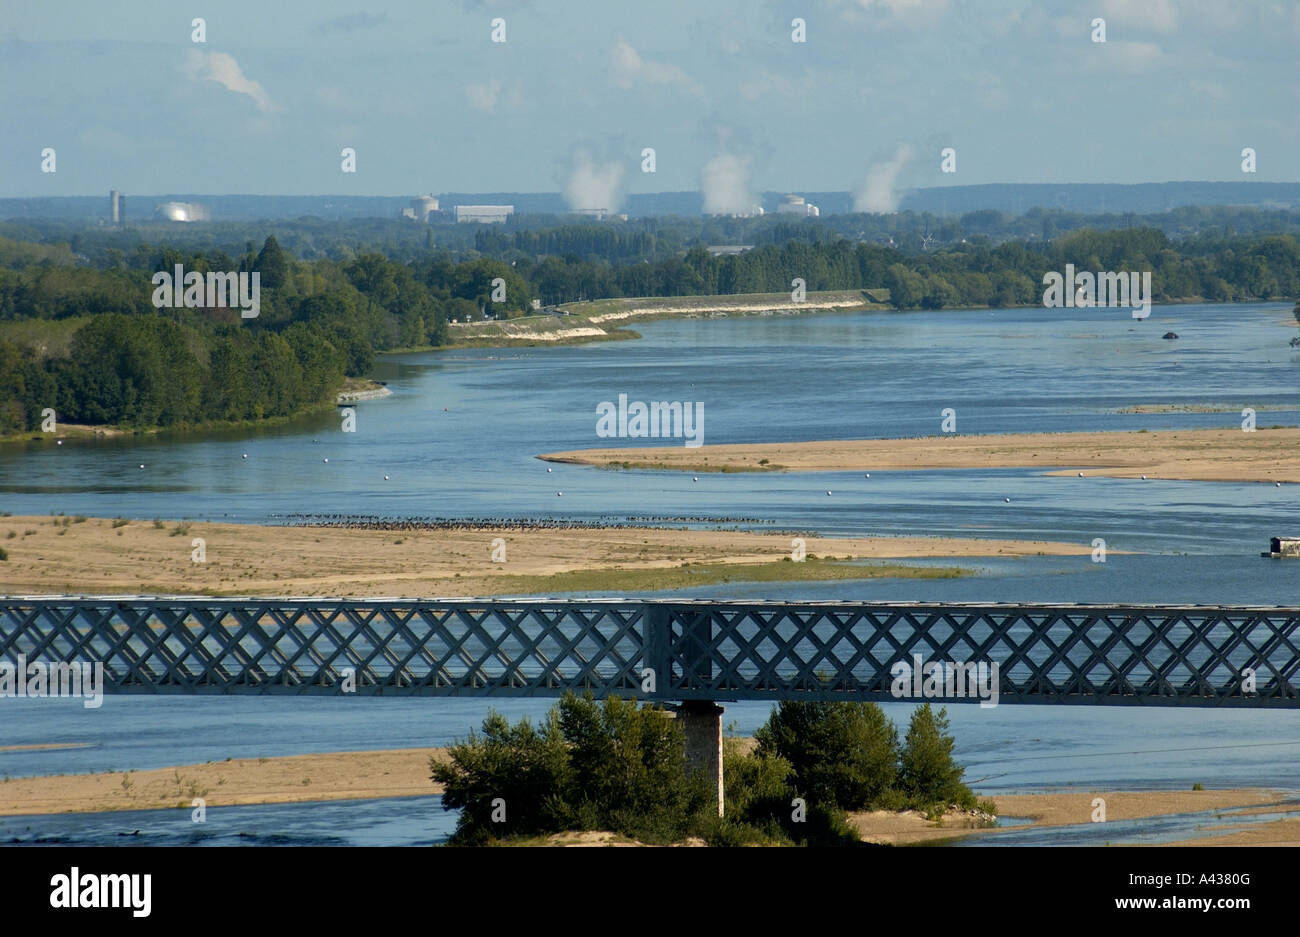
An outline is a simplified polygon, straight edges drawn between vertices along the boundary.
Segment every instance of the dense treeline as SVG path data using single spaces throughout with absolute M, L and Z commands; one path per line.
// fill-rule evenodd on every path
M 1187 206 L 1152 214 L 1070 212 L 1039 206 L 1018 214 L 985 209 L 958 214 L 905 211 L 889 214 L 838 214 L 806 219 L 777 213 L 753 217 L 706 216 L 662 216 L 596 223 L 564 215 L 516 214 L 502 225 L 423 223 L 401 218 L 329 219 L 309 217 L 271 221 L 220 221 L 201 223 L 134 222 L 123 228 L 89 227 L 83 222 L 49 219 L 0 222 L 0 237 L 31 243 L 30 247 L 60 246 L 67 263 L 76 255 L 92 266 L 104 267 L 139 254 L 142 242 L 161 242 L 192 253 L 240 253 L 248 242 L 261 243 L 272 233 L 287 252 L 302 260 L 332 260 L 346 264 L 369 252 L 409 264 L 437 250 L 454 262 L 485 256 L 511 263 L 525 259 L 533 264 L 549 256 L 616 263 L 667 260 L 695 245 L 781 245 L 793 239 L 813 243 L 844 239 L 895 247 L 909 255 L 978 241 L 993 245 L 1011 240 L 1041 243 L 1080 229 L 1110 231 L 1143 226 L 1157 228 L 1173 239 L 1281 234 L 1300 235 L 1300 210 L 1229 206 Z M 13 266 L 10 258 L 0 257 L 0 265 Z
M 1192 298 L 1222 301 L 1291 297 L 1300 293 L 1300 246 L 1292 235 L 1257 237 L 1202 237 L 1175 243 L 1157 229 L 1135 228 L 1106 232 L 1078 231 L 1046 243 L 1008 242 L 996 246 L 978 242 L 914 255 L 892 248 L 846 240 L 815 243 L 794 240 L 737 254 L 714 256 L 698 245 L 681 257 L 658 262 L 621 265 L 551 257 L 536 264 L 516 263 L 520 274 L 534 284 L 539 298 L 546 304 L 606 297 L 789 292 L 793 278 L 804 279 L 807 290 L 888 289 L 897 309 L 1034 304 L 1041 301 L 1043 274 L 1071 263 L 1080 271 L 1151 270 L 1155 302 Z
M 718 816 L 717 790 L 702 773 L 688 765 L 682 723 L 657 706 L 611 697 L 602 702 L 568 693 L 536 727 L 526 718 L 514 724 L 495 711 L 483 721 L 482 731 L 450 746 L 446 758 L 430 758 L 431 779 L 443 785 L 442 808 L 461 810 L 451 842 L 459 846 L 535 840 L 568 831 L 608 831 L 648 843 L 666 844 L 697 836 L 711 845 L 851 845 L 860 839 L 848 822 L 849 811 L 917 809 L 936 819 L 955 808 L 991 820 L 997 805 L 978 799 L 962 780 L 964 769 L 955 762 L 946 711 L 926 704 L 914 708 L 904 740 L 878 705 L 871 703 L 786 701 L 773 711 L 754 737 L 758 744 L 750 753 L 735 739 L 724 739 L 724 816 Z
M 43 409 L 54 408 L 61 422 L 157 426 L 284 416 L 327 402 L 346 376 L 364 377 L 376 351 L 447 344 L 451 323 L 522 315 L 535 299 L 547 305 L 599 298 L 789 292 L 796 277 L 813 290 L 887 289 L 899 309 L 1031 305 L 1042 302 L 1044 273 L 1072 264 L 1080 271 L 1151 271 L 1154 302 L 1200 298 L 1217 301 L 1293 298 L 1300 295 L 1300 246 L 1291 234 L 1247 237 L 1212 232 L 1174 242 L 1158 228 L 1076 231 L 1050 240 L 995 243 L 985 238 L 920 252 L 833 236 L 823 228 L 785 222 L 785 242 L 716 257 L 700 244 L 661 260 L 634 257 L 659 251 L 658 234 L 605 225 L 565 226 L 543 231 L 480 230 L 479 245 L 514 260 L 477 255 L 463 261 L 429 250 L 405 262 L 372 251 L 344 260 L 297 260 L 272 236 L 235 254 L 138 244 L 129 251 L 106 249 L 94 267 L 71 244 L 30 244 L 0 238 L 0 433 L 35 429 Z M 178 264 L 187 272 L 258 272 L 261 284 L 260 313 L 244 320 L 238 308 L 154 308 L 151 278 L 155 272 L 171 273 Z
M 144 246 L 108 270 L 91 270 L 44 261 L 18 269 L 0 269 L 0 328 L 0 378 L 0 433 L 37 429 L 44 408 L 54 409 L 60 422 L 150 427 L 285 416 L 331 401 L 346 376 L 363 377 L 372 367 L 375 350 L 446 344 L 448 318 L 481 317 L 484 307 L 503 315 L 521 313 L 531 296 L 527 285 L 507 264 L 483 258 L 457 265 L 435 257 L 413 265 L 397 264 L 377 254 L 366 254 L 349 263 L 294 261 L 270 236 L 261 249 L 232 258 L 219 251 L 204 255 Z M 185 272 L 259 272 L 260 315 L 244 320 L 238 307 L 154 308 L 152 273 L 172 272 L 178 263 Z M 506 281 L 506 301 L 492 303 L 493 279 Z M 34 253 L 10 242 L 0 246 L 4 255 Z

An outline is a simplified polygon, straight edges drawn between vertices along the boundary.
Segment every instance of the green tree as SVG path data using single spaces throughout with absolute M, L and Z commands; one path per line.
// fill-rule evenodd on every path
M 444 784 L 443 807 L 463 810 L 452 841 L 465 844 L 518 835 L 533 835 L 571 829 L 609 830 L 650 842 L 675 841 L 703 822 L 709 801 L 703 777 L 686 771 L 684 738 L 681 727 L 662 709 L 612 697 L 601 703 L 569 693 L 553 708 L 539 732 L 525 720 L 514 726 L 495 712 L 483 723 L 483 734 L 452 746 L 448 762 L 431 761 L 432 779 Z
M 289 260 L 273 235 L 268 235 L 261 250 L 257 255 L 252 268 L 260 273 L 259 283 L 262 288 L 277 289 L 285 285 L 289 274 Z
M 975 796 L 961 780 L 965 770 L 953 760 L 952 753 L 954 738 L 946 733 L 949 727 L 946 710 L 942 708 L 935 714 L 929 703 L 925 703 L 913 711 L 900 756 L 899 780 L 901 788 L 915 806 L 921 807 L 955 804 L 967 809 L 975 807 Z
M 500 714 L 492 711 L 483 723 L 481 736 L 471 730 L 469 738 L 450 747 L 447 761 L 430 760 L 433 780 L 444 785 L 443 808 L 462 810 L 452 842 L 467 845 L 510 835 L 532 835 L 566 828 L 562 797 L 569 788 L 569 750 L 559 726 L 558 712 L 552 709 L 539 731 L 525 718 L 513 726 Z
M 758 755 L 780 757 L 791 764 L 794 788 L 812 803 L 823 803 L 853 810 L 870 806 L 896 785 L 899 742 L 896 729 L 877 704 L 842 701 L 783 701 L 755 735 Z

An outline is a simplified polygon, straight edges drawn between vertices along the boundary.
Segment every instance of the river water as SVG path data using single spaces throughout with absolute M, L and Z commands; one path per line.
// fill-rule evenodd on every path
M 266 430 L 6 448 L 0 455 L 0 509 L 13 512 L 276 522 L 293 514 L 365 514 L 635 521 L 662 517 L 833 535 L 911 533 L 1107 542 L 1109 561 L 1041 557 L 961 561 L 977 575 L 951 580 L 725 585 L 676 593 L 738 598 L 1297 604 L 1300 566 L 1259 558 L 1269 536 L 1299 529 L 1295 486 L 1056 477 L 1034 470 L 698 475 L 549 465 L 534 459 L 541 452 L 621 443 L 596 436 L 596 404 L 619 398 L 703 403 L 705 443 L 932 435 L 949 407 L 961 433 L 1238 427 L 1243 407 L 1255 408 L 1259 426 L 1300 425 L 1300 354 L 1286 343 L 1296 332 L 1288 305 L 1158 307 L 1142 322 L 1114 310 L 997 310 L 667 320 L 637 325 L 641 340 L 580 346 L 471 350 L 385 357 L 377 374 L 395 393 L 357 405 L 357 432 L 345 434 L 332 414 Z M 236 757 L 446 744 L 482 721 L 486 701 L 111 697 L 95 712 L 65 701 L 7 700 L 16 717 L 0 721 L 0 747 L 57 741 L 81 748 L 0 752 L 0 771 L 11 777 L 72 771 L 135 770 Z M 1300 787 L 1300 713 L 1073 707 L 951 707 L 957 755 L 980 793 L 1069 788 Z M 213 809 L 224 825 L 196 835 L 185 811 L 28 819 L 0 822 L 0 839 L 106 842 L 125 831 L 141 842 L 428 842 L 444 838 L 452 821 L 433 798 Z M 767 717 L 767 704 L 729 704 L 737 731 L 750 732 Z M 541 715 L 549 702 L 502 700 L 491 704 L 512 717 Z M 1124 413 L 1126 407 L 1159 404 L 1200 408 L 1183 412 Z M 905 726 L 907 707 L 889 703 L 890 717 Z

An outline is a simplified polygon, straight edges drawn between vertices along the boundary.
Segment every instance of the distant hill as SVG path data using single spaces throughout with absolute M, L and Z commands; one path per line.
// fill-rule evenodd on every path
M 1153 213 L 1191 205 L 1235 205 L 1274 208 L 1300 207 L 1300 183 L 1242 182 L 1171 182 L 1134 184 L 998 184 L 934 187 L 907 191 L 901 199 L 900 210 L 954 215 L 979 210 L 995 210 L 1014 215 L 1039 207 L 1086 213 Z M 405 196 L 297 196 L 177 194 L 137 195 L 126 194 L 126 219 L 139 223 L 153 218 L 155 206 L 166 201 L 195 202 L 209 207 L 212 221 L 269 220 L 312 216 L 330 220 L 397 217 L 410 200 Z M 108 220 L 108 193 L 98 196 L 0 199 L 0 219 Z M 438 196 L 448 221 L 455 204 L 512 204 L 519 213 L 564 215 L 569 209 L 560 193 L 444 193 Z M 632 216 L 697 215 L 702 212 L 703 199 L 698 191 L 626 195 L 623 210 Z M 854 207 L 851 192 L 796 192 L 820 208 L 822 215 L 851 213 Z M 760 200 L 766 211 L 773 211 L 787 191 L 763 193 Z

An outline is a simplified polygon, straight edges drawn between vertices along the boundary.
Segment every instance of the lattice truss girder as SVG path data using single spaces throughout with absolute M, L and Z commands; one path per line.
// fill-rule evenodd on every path
M 903 661 L 998 663 L 999 702 L 1191 703 L 1300 706 L 1300 608 L 819 603 L 769 603 L 588 601 L 350 600 L 0 597 L 0 662 L 26 660 L 103 662 L 107 692 L 340 693 L 348 675 L 358 694 L 558 695 L 567 690 L 670 699 L 891 699 L 891 665 Z M 642 693 L 645 670 L 654 670 L 654 693 Z M 1243 683 L 1246 668 L 1254 671 L 1254 693 Z

